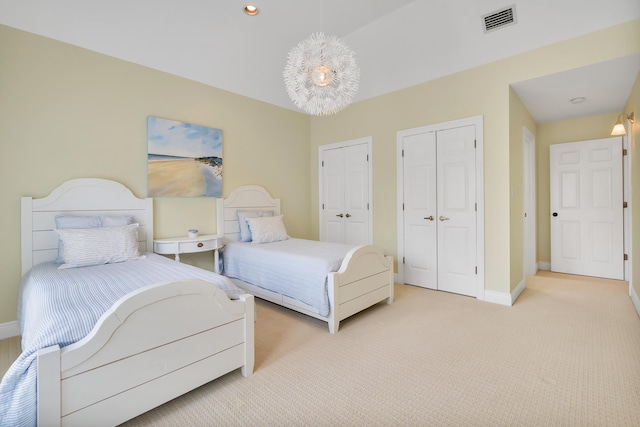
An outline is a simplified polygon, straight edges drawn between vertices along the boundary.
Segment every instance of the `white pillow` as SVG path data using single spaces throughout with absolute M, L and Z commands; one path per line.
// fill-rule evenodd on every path
M 267 211 L 255 210 L 237 210 L 237 215 L 240 233 L 240 241 L 244 242 L 248 242 L 252 240 L 251 232 L 248 226 L 246 219 L 248 218 L 274 216 L 274 210 Z
M 59 215 L 55 217 L 56 229 L 77 229 L 96 228 L 101 227 L 101 216 L 87 216 L 65 215 Z M 54 263 L 60 264 L 63 263 L 63 252 L 64 250 L 62 241 L 58 240 L 58 255 Z
M 248 218 L 246 220 L 250 228 L 252 239 L 252 243 L 265 243 L 281 241 L 289 238 L 288 236 L 282 219 L 284 215 L 277 215 L 279 216 Z
M 83 229 L 64 229 L 56 230 L 63 244 L 63 264 L 57 268 L 63 269 L 110 263 L 114 263 L 143 258 L 139 255 L 137 234 L 138 223 L 125 226 Z

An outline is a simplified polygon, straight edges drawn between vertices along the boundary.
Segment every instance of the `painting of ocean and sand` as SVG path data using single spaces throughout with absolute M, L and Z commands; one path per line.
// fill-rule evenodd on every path
M 147 120 L 148 158 L 148 197 L 222 197 L 222 130 L 150 116 Z

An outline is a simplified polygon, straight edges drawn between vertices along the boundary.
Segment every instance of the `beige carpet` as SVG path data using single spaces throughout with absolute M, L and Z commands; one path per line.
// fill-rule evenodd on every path
M 462 425 L 485 426 L 640 426 L 640 320 L 628 295 L 627 282 L 600 280 L 543 272 L 527 280 L 527 288 L 512 308 L 483 302 L 471 298 L 396 284 L 396 302 L 391 305 L 380 304 L 343 322 L 337 335 L 330 335 L 324 323 L 262 301 L 258 302 L 256 330 L 256 367 L 253 376 L 244 379 L 238 370 L 128 422 L 126 426 L 273 426 L 297 425 L 314 426 Z M 5 360 L 10 340 L 0 341 L 0 362 Z

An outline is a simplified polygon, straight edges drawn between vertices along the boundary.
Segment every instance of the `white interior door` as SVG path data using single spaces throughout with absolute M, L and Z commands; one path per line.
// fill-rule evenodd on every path
M 344 226 L 345 228 L 344 243 L 356 245 L 369 244 L 369 223 L 368 219 L 369 215 L 369 177 L 368 170 L 369 156 L 367 144 L 358 144 L 344 147 L 345 155 L 345 177 L 344 181 L 345 185 L 344 197 L 345 209 Z
M 444 130 L 436 132 L 437 150 L 438 264 L 438 289 L 476 297 L 476 203 L 475 180 L 475 126 L 466 126 Z
M 438 286 L 437 272 L 437 223 L 436 192 L 436 132 L 425 132 L 405 136 L 404 141 L 403 170 L 405 179 L 404 192 L 404 282 L 436 290 Z
M 403 261 L 404 283 L 477 297 L 476 270 L 476 221 L 475 126 L 471 125 L 443 130 L 406 132 L 401 137 L 402 150 L 403 213 Z
M 319 155 L 320 163 L 320 240 L 357 245 L 371 244 L 373 239 L 371 208 L 371 184 L 370 180 L 371 170 L 371 141 L 369 137 L 357 140 L 344 142 L 320 147 Z
M 624 279 L 623 226 L 622 145 L 622 139 L 618 137 L 551 145 L 550 149 L 551 271 L 615 279 Z
M 345 233 L 344 221 L 345 179 L 345 151 L 341 148 L 324 150 L 322 159 L 323 187 L 324 191 L 322 203 L 323 220 L 321 226 L 323 231 L 321 240 L 332 242 L 343 242 Z

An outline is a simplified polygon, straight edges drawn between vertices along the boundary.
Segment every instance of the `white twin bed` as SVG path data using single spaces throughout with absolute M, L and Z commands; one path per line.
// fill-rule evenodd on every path
M 393 302 L 393 261 L 374 246 L 351 246 L 287 238 L 280 215 L 280 203 L 259 186 L 242 186 L 232 192 L 227 199 L 218 199 L 218 234 L 224 233 L 224 271 L 230 278 L 149 253 L 153 245 L 153 199 L 137 199 L 124 185 L 104 179 L 76 179 L 65 182 L 42 199 L 22 198 L 21 248 L 23 281 L 18 310 L 24 350 L 0 383 L 0 425 L 82 426 L 117 425 L 240 367 L 244 376 L 252 374 L 254 363 L 254 295 L 327 322 L 331 333 L 337 332 L 340 321 L 383 300 Z M 60 231 L 60 219 L 81 217 L 99 225 Z M 116 257 L 102 254 L 112 245 L 113 232 L 123 233 L 128 246 L 118 247 Z M 251 225 L 252 242 L 241 242 L 239 214 Z M 112 257 L 107 264 L 84 266 L 95 255 Z M 66 269 L 57 269 L 59 252 L 64 254 Z M 112 228 L 125 217 L 127 222 Z M 265 210 L 271 218 L 261 219 Z
M 0 386 L 0 425 L 34 425 L 36 421 L 42 426 L 76 425 L 80 426 L 117 425 L 240 367 L 244 376 L 252 374 L 254 363 L 254 297 L 239 290 L 236 301 L 229 298 L 235 287 L 224 277 L 147 252 L 153 245 L 153 214 L 152 199 L 137 199 L 127 188 L 116 182 L 99 179 L 77 179 L 66 182 L 42 199 L 22 198 L 22 271 L 26 280 L 39 277 L 26 298 L 39 294 L 44 298 L 40 304 L 30 299 L 24 306 L 32 306 L 29 311 L 19 306 L 19 318 L 23 335 L 23 353 L 7 372 Z M 58 236 L 55 230 L 56 216 L 130 217 L 138 224 L 139 253 L 146 258 L 110 264 L 60 270 L 52 263 L 58 253 Z M 75 321 L 82 311 L 98 318 L 95 326 L 89 325 L 86 337 L 79 331 L 83 326 Z M 53 299 L 61 301 L 62 313 L 49 314 Z M 63 281 L 54 285 L 47 273 L 61 275 Z M 84 308 L 86 300 L 96 300 L 97 308 Z M 144 264 L 150 264 L 151 275 L 142 275 Z M 53 329 L 61 328 L 62 337 L 51 337 Z M 36 271 L 45 268 L 45 276 L 36 276 Z M 84 272 L 86 276 L 77 280 L 79 272 Z M 72 249 L 65 245 L 64 254 Z M 89 293 L 95 287 L 97 294 Z
M 262 187 L 254 185 L 237 187 L 225 200 L 218 200 L 218 229 L 223 229 L 225 247 L 222 252 L 224 263 L 224 274 L 230 277 L 237 285 L 253 295 L 327 322 L 331 334 L 338 331 L 340 321 L 384 300 L 392 304 L 394 287 L 392 258 L 383 254 L 380 248 L 372 245 L 353 246 L 299 239 L 283 239 L 282 234 L 286 232 L 277 220 L 261 216 L 267 214 L 277 218 L 281 214 L 280 199 L 275 199 Z M 254 244 L 255 240 L 242 243 L 241 220 L 248 212 L 255 212 L 257 217 L 246 219 L 259 227 L 263 244 Z

